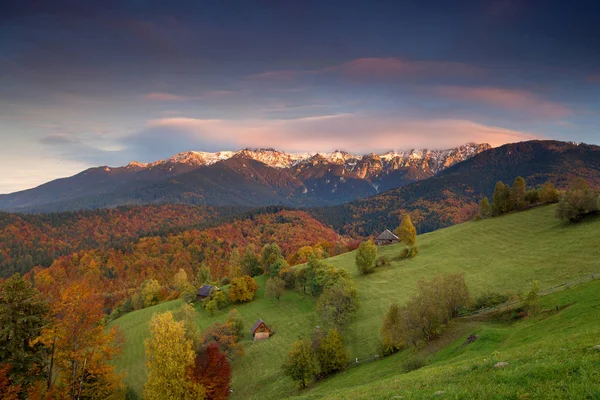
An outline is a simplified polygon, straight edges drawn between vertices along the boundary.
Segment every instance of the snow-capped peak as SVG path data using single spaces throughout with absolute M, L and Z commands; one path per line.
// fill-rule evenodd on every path
M 370 162 L 385 163 L 384 168 L 390 168 L 394 169 L 403 166 L 427 164 L 426 168 L 436 173 L 440 170 L 457 162 L 462 161 L 480 152 L 492 147 L 488 144 L 482 144 L 468 143 L 462 146 L 446 150 L 424 150 L 415 149 L 397 152 L 393 150 L 379 155 L 373 153 L 360 156 L 343 151 L 337 150 L 330 153 L 287 153 L 270 148 L 254 149 L 247 148 L 237 151 L 204 152 L 200 151 L 190 151 L 179 153 L 165 160 L 160 160 L 147 164 L 133 161 L 126 167 L 133 168 L 143 168 L 170 163 L 175 164 L 185 164 L 193 167 L 209 165 L 235 157 L 257 160 L 274 168 L 288 168 L 305 162 L 313 165 L 324 163 L 343 165 L 352 169 L 360 162 Z

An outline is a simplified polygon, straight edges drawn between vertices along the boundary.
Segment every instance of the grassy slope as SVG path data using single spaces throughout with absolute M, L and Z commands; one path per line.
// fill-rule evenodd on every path
M 539 280 L 541 289 L 590 272 L 600 272 L 600 247 L 593 243 L 598 237 L 599 221 L 589 221 L 576 225 L 565 225 L 554 219 L 554 205 L 489 220 L 463 224 L 419 236 L 420 255 L 413 260 L 397 262 L 368 276 L 358 276 L 354 263 L 354 252 L 329 259 L 330 263 L 347 269 L 354 275 L 361 299 L 361 307 L 355 320 L 349 327 L 345 336 L 352 358 L 376 353 L 381 318 L 392 301 L 404 302 L 413 293 L 416 281 L 421 277 L 431 277 L 436 274 L 463 271 L 473 295 L 490 288 L 496 291 L 522 291 L 529 287 L 533 279 Z M 234 398 L 281 398 L 294 393 L 292 381 L 281 376 L 280 366 L 293 340 L 316 324 L 312 312 L 313 300 L 295 293 L 287 293 L 279 302 L 263 297 L 264 278 L 259 278 L 261 288 L 254 302 L 237 307 L 249 327 L 259 316 L 276 328 L 277 334 L 268 341 L 261 343 L 247 342 L 246 357 L 234 363 L 233 380 Z M 140 392 L 145 378 L 143 367 L 143 340 L 147 335 L 147 322 L 154 311 L 177 307 L 179 302 L 171 302 L 153 308 L 136 312 L 125 316 L 114 322 L 125 330 L 127 340 L 124 354 L 117 364 L 120 371 L 128 371 L 127 383 Z M 198 324 L 202 328 L 226 318 L 226 311 L 212 318 L 201 310 Z M 379 248 L 381 254 L 394 255 L 402 249 L 401 244 Z M 363 366 L 348 372 L 365 371 L 390 361 L 394 357 Z M 343 379 L 337 377 L 320 384 L 325 387 Z
M 300 334 L 308 333 L 315 324 L 313 311 L 314 301 L 310 295 L 305 296 L 294 292 L 288 292 L 278 300 L 264 296 L 265 277 L 255 278 L 260 286 L 254 301 L 247 304 L 238 304 L 229 308 L 237 308 L 245 322 L 248 336 L 244 341 L 246 355 L 234 363 L 233 386 L 236 398 L 247 398 L 252 394 L 265 390 L 275 399 L 282 391 L 289 393 L 294 389 L 292 382 L 280 374 L 280 367 L 288 351 L 289 344 Z M 126 340 L 123 354 L 116 363 L 117 371 L 126 373 L 125 382 L 138 393 L 142 394 L 146 376 L 144 349 L 143 340 L 149 336 L 148 323 L 154 313 L 177 310 L 181 304 L 180 299 L 127 314 L 112 323 L 124 331 Z M 275 332 L 270 340 L 262 342 L 250 341 L 249 330 L 251 326 L 259 317 L 264 319 Z M 196 306 L 199 314 L 198 325 L 202 331 L 216 322 L 225 322 L 229 310 L 223 310 L 210 317 L 202 308 Z
M 487 322 L 457 321 L 447 334 L 457 331 L 468 332 L 429 358 L 430 365 L 410 373 L 402 373 L 405 359 L 415 356 L 402 353 L 346 371 L 314 386 L 301 395 L 301 399 L 387 399 L 394 398 L 431 399 L 438 390 L 444 392 L 443 399 L 600 399 L 600 350 L 590 350 L 600 342 L 600 281 L 594 281 L 578 287 L 542 298 L 541 305 L 543 310 L 554 310 L 556 306 L 565 308 L 558 312 L 542 312 L 538 316 L 510 324 L 492 320 Z M 476 333 L 480 338 L 473 343 L 458 349 L 470 333 Z M 501 361 L 510 363 L 508 367 L 499 370 L 492 366 Z

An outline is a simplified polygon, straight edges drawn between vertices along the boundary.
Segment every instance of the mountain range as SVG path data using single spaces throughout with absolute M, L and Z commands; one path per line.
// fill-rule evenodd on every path
M 28 190 L 0 196 L 0 210 L 15 212 L 49 212 L 112 207 L 129 204 L 180 203 L 220 206 L 225 205 L 260 206 L 278 204 L 297 207 L 333 205 L 371 196 L 418 181 L 435 176 L 444 170 L 491 148 L 489 144 L 468 143 L 462 146 L 445 150 L 415 150 L 377 154 L 356 155 L 341 151 L 326 153 L 287 153 L 273 149 L 245 149 L 237 151 L 206 152 L 192 151 L 177 154 L 170 158 L 150 163 L 132 162 L 125 166 L 115 168 L 106 166 L 91 168 L 71 177 L 58 179 Z

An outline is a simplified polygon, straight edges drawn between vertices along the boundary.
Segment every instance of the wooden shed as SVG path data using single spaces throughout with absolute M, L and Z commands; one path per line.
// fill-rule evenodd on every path
M 389 244 L 398 243 L 399 241 L 398 237 L 393 233 L 389 230 L 387 229 L 383 232 L 380 235 L 374 239 L 374 243 L 379 246 L 381 245 L 385 245 Z
M 218 287 L 206 284 L 204 285 L 198 289 L 197 296 L 197 300 L 201 301 L 209 297 L 213 289 L 216 290 L 220 290 Z
M 252 325 L 251 332 L 254 340 L 259 340 L 268 339 L 273 332 L 272 331 L 260 317 L 253 326 Z

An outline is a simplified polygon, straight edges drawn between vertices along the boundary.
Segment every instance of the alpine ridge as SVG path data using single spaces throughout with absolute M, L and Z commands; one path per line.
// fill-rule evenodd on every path
M 381 192 L 434 176 L 445 169 L 491 148 L 490 144 L 469 144 L 446 150 L 426 150 L 390 151 L 383 154 L 354 155 L 340 150 L 328 153 L 288 153 L 270 148 L 215 152 L 189 151 L 176 154 L 169 158 L 148 163 L 133 161 L 125 166 L 117 167 L 100 166 L 88 169 L 74 176 L 55 180 L 32 189 L 0 196 L 0 210 L 16 212 L 48 212 L 103 208 L 131 204 L 176 203 L 201 204 L 219 206 L 249 206 L 280 205 L 303 207 L 338 204 L 375 195 Z

